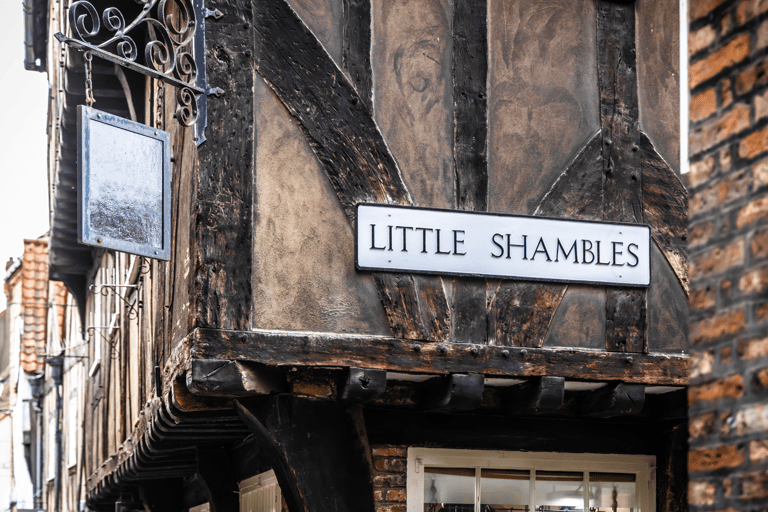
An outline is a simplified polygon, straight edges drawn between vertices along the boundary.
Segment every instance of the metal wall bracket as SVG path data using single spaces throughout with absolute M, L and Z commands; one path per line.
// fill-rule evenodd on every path
M 203 0 L 137 0 L 138 5 L 132 13 L 131 6 L 120 7 L 131 15 L 127 24 L 123 12 L 116 7 L 107 7 L 100 14 L 89 0 L 77 0 L 69 6 L 69 29 L 72 37 L 59 33 L 54 34 L 57 40 L 81 51 L 90 51 L 93 55 L 174 86 L 178 89 L 176 96 L 177 106 L 175 116 L 184 126 L 196 125 L 195 141 L 198 145 L 205 141 L 205 130 L 207 123 L 207 95 L 212 93 L 207 86 L 205 54 L 205 18 L 208 13 Z M 146 39 L 141 52 L 137 42 Z

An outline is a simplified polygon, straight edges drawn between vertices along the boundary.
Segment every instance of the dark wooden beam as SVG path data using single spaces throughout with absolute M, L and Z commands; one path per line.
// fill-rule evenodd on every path
M 685 355 L 663 354 L 635 354 L 630 357 L 622 353 L 572 349 L 538 349 L 445 343 L 441 344 L 428 344 L 386 337 L 333 335 L 276 331 L 229 331 L 209 329 L 197 329 L 189 335 L 194 358 L 251 361 L 270 366 L 285 365 L 316 367 L 354 367 L 430 374 L 481 373 L 488 376 L 528 377 L 549 375 L 556 366 L 560 377 L 576 379 L 607 380 L 660 385 L 688 385 L 688 359 Z
M 221 449 L 211 449 L 198 447 L 197 452 L 198 467 L 197 473 L 206 485 L 211 512 L 239 512 L 239 487 L 238 482 L 234 477 L 231 458 L 227 452 Z
M 231 401 L 214 397 L 193 395 L 187 387 L 185 376 L 173 379 L 170 399 L 173 406 L 183 412 L 194 412 L 220 410 L 231 410 L 234 406 Z
M 370 53 L 371 49 L 371 0 L 343 0 L 342 7 L 342 66 L 349 76 L 359 96 L 368 109 L 372 111 L 372 70 Z
M 642 384 L 614 383 L 586 394 L 579 408 L 579 412 L 583 416 L 597 418 L 609 418 L 624 415 L 631 415 L 640 413 L 645 405 L 645 389 Z
M 565 379 L 561 377 L 545 376 L 532 379 L 523 383 L 509 388 L 506 394 L 506 398 L 509 412 L 518 415 L 532 415 L 543 413 L 551 413 L 564 406 L 565 390 Z
M 187 373 L 186 386 L 195 395 L 230 397 L 237 396 L 264 395 L 284 391 L 288 388 L 282 371 L 276 368 L 248 362 L 228 360 L 207 359 L 193 359 L 190 363 L 190 369 Z
M 208 86 L 221 88 L 225 93 L 208 104 L 208 140 L 199 147 L 199 170 L 193 185 L 194 209 L 191 221 L 196 229 L 190 229 L 192 260 L 191 268 L 195 269 L 194 290 L 190 295 L 195 313 L 194 325 L 218 328 L 245 329 L 250 327 L 252 300 L 252 282 L 251 278 L 253 229 L 252 216 L 253 201 L 254 135 L 253 125 L 254 113 L 252 56 L 255 33 L 250 27 L 253 22 L 250 2 L 237 2 L 238 6 L 219 0 L 211 0 L 205 7 L 222 11 L 224 16 L 206 24 L 207 38 L 217 44 L 207 60 Z
M 284 0 L 255 3 L 254 28 L 257 35 L 255 43 L 255 68 L 298 123 L 336 192 L 350 222 L 354 225 L 356 205 L 362 202 L 409 205 L 413 203 L 400 171 L 365 101 L 333 61 L 316 38 Z M 450 333 L 448 305 L 441 278 L 389 273 L 375 273 L 374 279 L 393 334 L 400 338 L 438 341 L 446 339 Z
M 386 370 L 376 370 L 356 368 L 351 367 L 344 370 L 339 390 L 339 399 L 343 401 L 356 402 L 361 402 L 370 400 L 385 391 L 387 380 Z
M 340 403 L 283 396 L 275 396 L 255 401 L 236 401 L 236 407 L 243 420 L 252 430 L 256 439 L 271 462 L 289 509 L 293 512 L 374 512 L 372 477 L 363 442 L 359 437 L 359 432 L 348 406 Z
M 466 411 L 476 409 L 482 403 L 484 386 L 484 376 L 480 374 L 454 374 L 425 381 L 420 387 L 421 403 L 423 408 L 428 411 L 438 412 L 447 412 Z
M 635 3 L 618 3 L 606 0 L 597 0 L 597 45 L 598 75 L 604 180 L 603 219 L 613 221 L 643 223 L 642 171 L 639 148 L 640 141 L 635 38 Z M 606 349 L 611 351 L 632 352 L 647 352 L 646 320 L 646 290 L 608 288 L 606 311 Z

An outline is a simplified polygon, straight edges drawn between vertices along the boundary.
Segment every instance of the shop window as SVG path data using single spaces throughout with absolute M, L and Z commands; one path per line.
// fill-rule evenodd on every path
M 655 512 L 654 456 L 544 453 L 499 452 L 413 448 L 408 450 L 407 512 Z
M 240 512 L 281 512 L 282 508 L 282 498 L 280 489 L 274 471 L 271 470 L 266 472 L 245 480 L 240 483 Z

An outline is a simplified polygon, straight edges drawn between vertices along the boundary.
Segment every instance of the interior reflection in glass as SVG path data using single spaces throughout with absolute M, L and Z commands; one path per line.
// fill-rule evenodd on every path
M 590 487 L 590 495 L 589 504 L 591 512 L 636 512 L 637 507 L 636 500 L 636 478 L 634 474 L 614 473 L 598 473 L 592 472 L 589 475 Z
M 424 512 L 474 512 L 475 479 L 475 470 L 466 468 L 425 468 L 424 483 Z

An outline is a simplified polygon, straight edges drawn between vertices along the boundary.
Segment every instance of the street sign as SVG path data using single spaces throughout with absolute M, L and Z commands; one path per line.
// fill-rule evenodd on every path
M 644 225 L 506 215 L 383 205 L 362 204 L 357 207 L 356 240 L 356 266 L 361 270 L 479 276 L 521 280 L 536 280 L 646 287 L 650 284 L 650 228 Z

